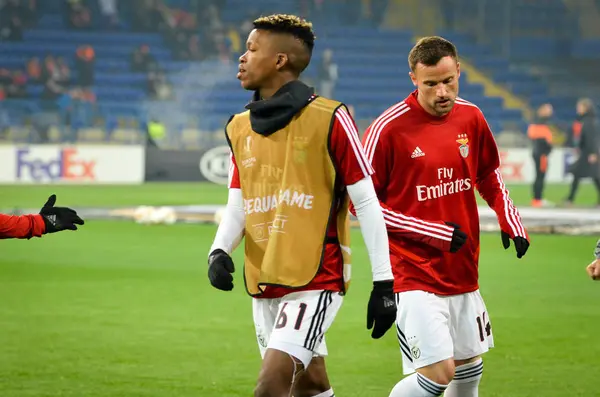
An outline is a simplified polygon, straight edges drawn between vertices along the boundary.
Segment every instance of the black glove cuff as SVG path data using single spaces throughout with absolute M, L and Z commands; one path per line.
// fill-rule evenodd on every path
M 394 284 L 394 280 L 386 280 L 382 281 L 374 281 L 373 284 L 373 289 L 379 291 L 393 291 Z
M 217 249 L 216 249 L 209 254 L 209 257 L 212 257 L 216 255 L 222 254 L 226 254 L 226 252 L 219 248 Z
M 56 227 L 45 215 L 41 214 L 45 225 L 44 233 L 43 234 L 53 233 L 59 230 Z
M 216 249 L 210 253 L 208 259 L 208 264 L 211 265 L 215 257 L 219 256 L 220 255 L 228 255 L 221 249 Z

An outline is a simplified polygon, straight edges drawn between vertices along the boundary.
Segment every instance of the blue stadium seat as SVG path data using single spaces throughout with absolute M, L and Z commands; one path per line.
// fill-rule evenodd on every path
M 136 46 L 144 44 L 159 47 L 163 45 L 163 39 L 160 34 L 148 33 L 109 33 L 103 32 L 99 34 L 96 32 L 88 32 L 47 29 L 32 29 L 24 32 L 24 40 L 31 42 L 40 41 L 47 41 L 51 40 L 63 43 L 89 44 L 93 45 L 97 43 L 102 44 L 112 43 L 117 45 Z
M 596 39 L 587 39 L 583 40 L 579 40 L 574 43 L 573 44 L 571 52 L 572 57 L 579 59 L 600 59 L 600 40 Z

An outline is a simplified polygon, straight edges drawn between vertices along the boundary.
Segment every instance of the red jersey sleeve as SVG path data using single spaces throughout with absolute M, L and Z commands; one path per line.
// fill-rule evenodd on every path
M 512 237 L 519 236 L 529 239 L 527 233 L 522 223 L 520 215 L 514 204 L 504 183 L 500 169 L 500 159 L 497 146 L 491 130 L 483 114 L 479 110 L 478 112 L 479 147 L 477 173 L 476 186 L 481 196 L 496 213 L 501 229 Z
M 392 127 L 384 122 L 379 118 L 368 128 L 363 139 L 366 154 L 374 170 L 373 181 L 376 192 L 380 202 L 386 225 L 389 234 L 420 242 L 444 251 L 449 251 L 452 239 L 454 228 L 447 225 L 442 221 L 426 221 L 416 217 L 404 215 L 398 208 L 392 208 L 386 204 L 387 195 L 391 193 L 387 189 L 389 178 L 392 172 L 393 143 L 389 141 L 389 132 Z M 350 210 L 354 213 L 352 206 Z
M 239 176 L 239 172 L 237 166 L 237 164 L 233 155 L 233 152 L 230 152 L 230 163 L 228 177 L 228 186 L 231 190 L 231 188 L 239 189 L 241 188 Z
M 345 186 L 352 185 L 361 180 L 373 174 L 373 169 L 366 156 L 363 148 L 361 144 L 356 124 L 352 118 L 344 108 L 338 108 L 335 114 L 335 118 L 330 139 L 330 147 L 336 166 Z
M 368 160 L 373 168 L 375 172 L 373 176 L 373 181 L 376 192 L 382 204 L 385 201 L 386 187 L 388 185 L 391 168 L 392 150 L 392 146 L 387 141 L 386 127 L 384 125 L 380 130 L 380 126 L 376 121 L 369 126 L 363 137 L 363 143 Z
M 45 224 L 42 216 L 37 214 L 17 216 L 13 216 L 4 214 L 0 214 L 0 239 L 16 238 L 25 239 L 23 238 L 39 237 L 45 232 Z

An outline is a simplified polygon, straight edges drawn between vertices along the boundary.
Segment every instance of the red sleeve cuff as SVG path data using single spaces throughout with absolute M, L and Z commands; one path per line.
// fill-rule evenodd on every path
M 44 220 L 41 214 L 35 214 L 33 215 L 29 215 L 32 219 L 32 232 L 31 236 L 34 237 L 41 237 L 44 233 L 46 228 Z

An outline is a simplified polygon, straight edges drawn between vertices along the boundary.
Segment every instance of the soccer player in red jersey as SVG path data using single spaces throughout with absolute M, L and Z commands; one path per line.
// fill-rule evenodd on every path
M 410 76 L 416 88 L 406 99 L 388 109 L 370 125 L 363 139 L 366 153 L 375 171 L 374 184 L 383 209 L 388 231 L 391 260 L 395 278 L 395 290 L 398 307 L 397 332 L 403 359 L 403 367 L 406 377 L 393 388 L 389 397 L 426 397 L 433 396 L 462 397 L 476 396 L 483 371 L 481 355 L 494 345 L 490 321 L 478 284 L 479 234 L 479 219 L 475 188 L 497 215 L 504 248 L 508 248 L 512 238 L 519 259 L 525 254 L 529 245 L 528 235 L 505 186 L 499 168 L 499 153 L 491 130 L 481 110 L 474 104 L 458 97 L 460 69 L 456 47 L 450 42 L 440 37 L 427 37 L 418 41 L 409 54 Z
M 77 225 L 83 225 L 84 221 L 80 218 L 74 210 L 64 207 L 55 207 L 56 195 L 51 195 L 39 214 L 30 214 L 18 216 L 0 214 L 0 239 L 16 238 L 21 239 L 29 239 L 33 237 L 40 237 L 44 234 L 67 230 L 77 230 Z

